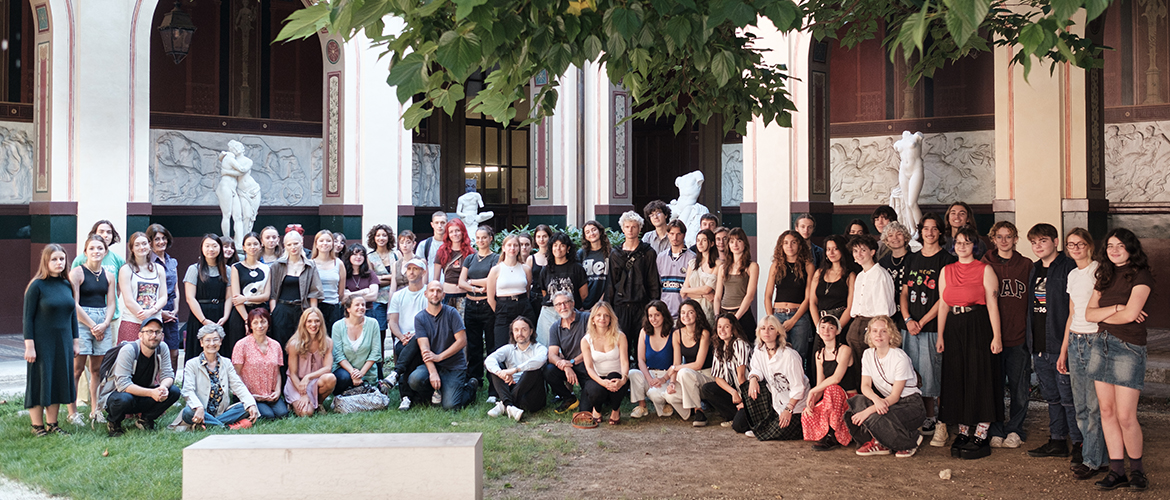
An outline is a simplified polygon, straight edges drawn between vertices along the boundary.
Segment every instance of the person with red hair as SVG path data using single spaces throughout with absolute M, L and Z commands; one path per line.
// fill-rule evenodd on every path
M 462 272 L 464 258 L 475 252 L 470 244 L 463 221 L 457 218 L 452 218 L 444 227 L 439 240 L 441 244 L 433 262 L 432 277 L 443 284 L 447 304 L 457 309 L 461 317 L 464 313 L 463 303 L 466 297 L 466 291 L 459 287 L 459 279 Z

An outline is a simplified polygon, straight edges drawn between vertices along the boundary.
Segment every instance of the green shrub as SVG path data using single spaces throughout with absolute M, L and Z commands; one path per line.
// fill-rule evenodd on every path
M 515 226 L 511 229 L 501 229 L 495 234 L 492 246 L 493 252 L 499 253 L 504 239 L 510 235 L 524 233 L 531 235 L 535 232 L 535 228 L 525 224 L 525 226 Z M 563 228 L 555 226 L 550 226 L 554 233 L 559 232 L 565 232 L 575 244 L 577 248 L 581 248 L 584 242 L 582 230 L 570 224 L 567 228 Z M 609 239 L 612 247 L 619 247 L 624 241 L 624 236 L 621 232 L 613 230 L 609 228 L 605 228 L 605 237 Z

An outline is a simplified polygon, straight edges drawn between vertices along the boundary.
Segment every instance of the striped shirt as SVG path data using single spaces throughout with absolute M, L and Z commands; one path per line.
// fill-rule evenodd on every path
M 714 356 L 712 367 L 712 376 L 723 379 L 733 386 L 738 386 L 736 378 L 736 373 L 739 366 L 748 366 L 753 349 L 749 343 L 741 339 L 736 338 L 732 347 L 732 355 L 730 359 L 724 360 L 720 360 L 718 355 Z

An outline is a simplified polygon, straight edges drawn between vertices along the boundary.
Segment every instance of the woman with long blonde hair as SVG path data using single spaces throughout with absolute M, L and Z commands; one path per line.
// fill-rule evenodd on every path
M 619 332 L 617 317 L 612 307 L 604 300 L 596 304 L 591 311 L 586 336 L 582 339 L 581 346 L 584 362 L 589 378 L 583 382 L 583 392 L 587 395 L 585 399 L 591 402 L 591 408 L 594 420 L 600 422 L 601 416 L 600 409 L 607 405 L 611 410 L 608 425 L 616 425 L 620 423 L 620 405 L 629 392 L 629 361 L 626 337 Z
M 303 311 L 296 331 L 287 343 L 288 361 L 288 375 L 284 390 L 285 398 L 296 415 L 304 417 L 311 416 L 317 408 L 325 409 L 319 405 L 332 391 L 336 383 L 336 377 L 331 373 L 332 353 L 332 340 L 327 334 L 324 325 L 324 316 L 318 308 L 311 307 Z

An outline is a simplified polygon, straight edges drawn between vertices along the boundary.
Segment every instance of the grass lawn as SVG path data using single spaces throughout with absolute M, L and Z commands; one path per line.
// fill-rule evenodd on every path
M 303 418 L 290 417 L 279 421 L 262 421 L 251 429 L 240 431 L 201 431 L 180 433 L 165 429 L 182 407 L 176 406 L 158 421 L 160 430 L 150 433 L 128 426 L 125 436 L 115 439 L 107 438 L 104 424 L 98 429 L 64 426 L 73 436 L 36 438 L 30 432 L 28 416 L 16 416 L 23 407 L 23 397 L 17 397 L 0 406 L 0 474 L 21 482 L 39 487 L 48 493 L 80 499 L 177 499 L 181 497 L 182 479 L 182 449 L 211 433 L 379 433 L 482 432 L 485 481 L 509 477 L 552 478 L 561 458 L 573 451 L 574 444 L 562 437 L 554 437 L 530 424 L 561 422 L 568 426 L 569 416 L 556 415 L 549 409 L 525 417 L 519 424 L 506 417 L 488 418 L 485 390 L 476 399 L 481 402 L 459 412 L 419 406 L 407 412 L 397 411 L 398 397 L 392 395 L 390 408 L 384 411 L 345 415 L 329 414 Z M 66 412 L 62 407 L 62 422 Z

